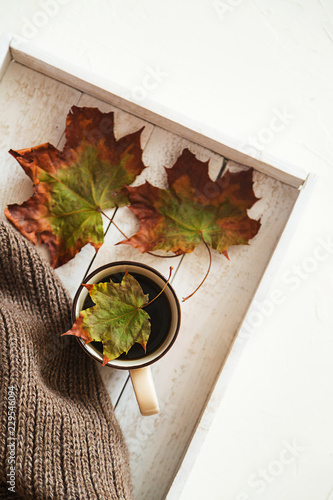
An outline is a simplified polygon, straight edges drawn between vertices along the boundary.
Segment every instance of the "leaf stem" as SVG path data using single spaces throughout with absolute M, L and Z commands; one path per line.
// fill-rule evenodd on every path
M 201 239 L 205 245 L 208 251 L 209 255 L 209 265 L 206 274 L 201 282 L 197 288 L 191 294 L 184 298 L 182 298 L 182 302 L 184 302 L 190 298 L 198 291 L 205 281 L 209 274 L 211 268 L 212 258 L 211 251 L 208 245 L 201 235 Z
M 174 254 L 176 255 L 159 255 L 149 251 L 147 252 L 146 253 L 155 257 L 162 258 L 171 258 L 178 257 L 178 255 Z
M 113 219 L 112 219 L 100 209 L 99 208 L 99 212 L 107 218 L 110 222 L 114 224 L 114 225 L 122 235 L 125 239 L 129 240 L 130 239 L 120 228 L 114 221 Z M 164 256 L 156 254 L 152 252 L 148 251 L 147 254 L 160 258 L 171 258 L 179 256 L 177 255 L 169 255 L 171 256 L 166 255 Z
M 109 217 L 105 212 L 100 209 L 99 208 L 99 212 L 107 218 L 110 222 L 114 224 L 114 225 L 117 229 L 123 236 L 124 238 L 128 240 L 129 239 L 116 223 L 115 224 L 114 220 Z
M 170 266 L 169 275 L 167 282 L 165 284 L 162 289 L 152 300 L 140 307 L 140 309 L 146 307 L 156 300 L 164 291 L 169 283 L 172 274 L 173 268 L 174 267 Z

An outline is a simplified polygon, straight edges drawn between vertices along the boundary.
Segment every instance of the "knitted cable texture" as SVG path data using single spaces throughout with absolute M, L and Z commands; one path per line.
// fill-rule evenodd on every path
M 6 223 L 0 223 L 0 460 L 0 498 L 107 500 L 132 499 L 127 450 L 108 395 L 101 380 L 94 361 L 85 354 L 74 337 L 60 337 L 71 325 L 71 301 L 55 273 L 30 243 Z

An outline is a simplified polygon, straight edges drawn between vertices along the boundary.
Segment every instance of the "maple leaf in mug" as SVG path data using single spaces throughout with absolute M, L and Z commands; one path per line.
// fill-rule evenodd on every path
M 140 221 L 140 227 L 137 233 L 127 240 L 121 241 L 120 244 L 129 244 L 143 252 L 159 250 L 170 251 L 177 255 L 191 252 L 202 242 L 228 257 L 227 250 L 231 245 L 243 245 L 256 235 L 260 227 L 260 222 L 249 217 L 246 211 L 258 200 L 253 191 L 252 169 L 245 170 L 235 173 L 225 172 L 223 176 L 213 183 L 208 174 L 208 162 L 201 162 L 186 148 L 171 169 L 166 168 L 169 185 L 169 189 L 160 189 L 147 182 L 142 185 L 127 188 L 130 203 L 129 207 Z
M 57 267 L 69 261 L 84 246 L 88 243 L 92 244 L 97 252 L 104 240 L 103 222 L 101 213 L 105 210 L 128 204 L 128 198 L 122 191 L 123 187 L 132 183 L 145 167 L 142 162 L 142 150 L 140 144 L 141 130 L 123 137 L 117 141 L 114 135 L 114 113 L 103 113 L 96 108 L 78 107 L 73 105 L 66 119 L 66 142 L 62 152 L 49 143 L 26 149 L 10 152 L 16 159 L 33 182 L 34 186 L 34 195 L 22 204 L 12 204 L 5 208 L 5 215 L 34 245 L 38 242 L 47 244 L 50 251 L 52 267 Z
M 95 305 L 82 311 L 71 329 L 62 335 L 73 335 L 81 338 L 86 344 L 93 341 L 102 342 L 103 346 L 103 366 L 109 361 L 118 357 L 123 353 L 127 353 L 134 343 L 140 343 L 145 350 L 151 332 L 150 315 L 143 309 L 148 303 L 148 295 L 144 293 L 138 281 L 131 275 L 127 273 L 122 279 L 121 283 L 108 282 L 95 284 L 83 284 L 88 290 L 91 298 Z

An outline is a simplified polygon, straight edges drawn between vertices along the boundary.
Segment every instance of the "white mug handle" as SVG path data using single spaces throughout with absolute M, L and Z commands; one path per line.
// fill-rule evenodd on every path
M 159 412 L 159 406 L 155 388 L 150 367 L 149 366 L 143 367 L 129 370 L 131 379 L 140 411 L 143 416 L 148 416 L 153 415 Z

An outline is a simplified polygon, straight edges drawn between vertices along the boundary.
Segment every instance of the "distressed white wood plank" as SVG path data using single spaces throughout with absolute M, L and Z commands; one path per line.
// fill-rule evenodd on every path
M 104 112 L 114 112 L 114 133 L 117 140 L 126 135 L 134 132 L 144 127 L 141 136 L 141 147 L 144 148 L 153 130 L 154 126 L 101 100 L 83 93 L 77 105 L 80 107 L 95 107 Z M 95 256 L 95 251 L 93 247 L 88 244 L 69 262 L 55 270 L 72 297 L 73 297 L 87 270 Z M 62 149 L 65 143 L 65 136 L 63 135 L 58 147 Z M 103 217 L 103 222 L 105 231 L 107 230 L 109 223 L 107 219 Z M 107 216 L 112 217 L 114 209 L 106 210 Z M 64 129 L 65 123 L 63 123 L 63 131 Z M 110 384 L 106 383 L 107 387 Z
M 143 160 L 147 167 L 137 179 L 134 184 L 140 184 L 147 180 L 158 187 L 167 188 L 167 182 L 164 167 L 170 168 L 186 146 L 201 160 L 205 161 L 211 159 L 209 172 L 212 177 L 216 177 L 221 169 L 223 158 L 203 148 L 162 129 L 156 127 L 144 149 Z M 105 242 L 99 251 L 91 267 L 91 271 L 102 265 L 115 261 L 126 260 L 142 262 L 156 269 L 168 278 L 169 266 L 177 267 L 181 258 L 163 259 L 142 253 L 128 245 L 114 245 L 124 238 L 115 227 L 111 226 L 105 238 Z M 117 401 L 127 379 L 127 373 L 107 367 L 102 367 L 100 370 L 113 402 Z M 124 207 L 118 210 L 115 217 L 116 222 L 126 235 L 130 236 L 135 233 L 138 228 L 137 220 L 128 208 Z M 133 396 L 132 403 L 137 413 L 136 400 Z
M 132 387 L 127 385 L 117 408 L 117 414 L 128 442 L 131 455 L 133 480 L 135 487 L 135 496 L 137 500 L 149 498 L 164 499 L 188 445 L 212 388 L 231 346 L 240 323 L 246 311 L 298 195 L 298 190 L 255 171 L 255 191 L 257 196 L 263 198 L 249 211 L 252 218 L 262 217 L 262 228 L 249 246 L 232 247 L 229 252 L 230 262 L 223 256 L 214 251 L 211 272 L 203 287 L 190 299 L 182 305 L 182 325 L 177 341 L 168 354 L 152 367 L 153 374 L 161 406 L 160 414 L 138 423 L 138 412 L 133 402 Z M 185 256 L 173 283 L 178 297 L 186 296 L 197 286 L 206 271 L 208 260 L 207 249 L 201 245 L 191 254 Z M 149 482 L 141 481 L 142 477 L 150 477 Z

